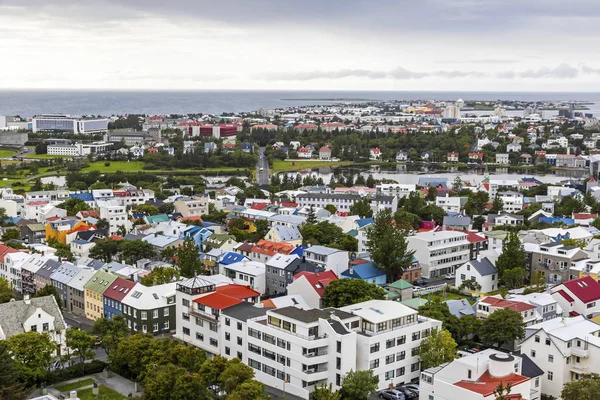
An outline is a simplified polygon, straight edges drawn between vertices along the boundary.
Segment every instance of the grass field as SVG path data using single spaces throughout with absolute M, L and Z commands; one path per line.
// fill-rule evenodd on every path
M 57 155 L 39 154 L 31 153 L 22 158 L 33 159 L 46 159 L 65 158 L 74 158 L 73 156 Z
M 142 161 L 110 161 L 110 166 L 105 166 L 106 161 L 97 161 L 90 164 L 90 166 L 83 169 L 82 172 L 98 171 L 104 173 L 109 173 L 119 171 L 142 171 L 144 164 Z
M 94 381 L 92 378 L 87 378 L 89 379 L 85 379 L 70 383 L 57 386 L 55 388 L 61 392 L 69 392 L 76 389 L 87 386 L 93 385 Z
M 462 299 L 466 299 L 470 304 L 474 304 L 474 301 L 469 298 L 471 297 L 464 295 L 455 293 L 445 292 L 446 296 L 444 297 L 443 298 L 442 292 L 438 292 L 431 295 L 431 299 L 438 299 L 442 301 L 451 300 Z M 421 296 L 421 297 L 425 299 L 429 299 L 430 297 L 429 295 L 425 294 Z
M 100 399 L 105 400 L 123 400 L 127 397 L 105 386 L 101 385 L 99 387 L 99 395 L 95 397 L 92 393 L 92 388 L 86 389 L 79 391 L 77 395 L 80 400 L 96 400 Z
M 0 149 L 0 158 L 6 158 L 11 157 L 15 154 L 18 153 L 14 150 L 8 149 Z
M 343 166 L 353 164 L 350 162 L 339 162 L 317 161 L 293 161 L 273 160 L 272 172 L 291 171 L 314 168 Z

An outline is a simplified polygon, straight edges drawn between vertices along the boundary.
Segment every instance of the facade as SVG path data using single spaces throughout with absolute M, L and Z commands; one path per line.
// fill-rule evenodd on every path
M 69 115 L 53 114 L 43 114 L 34 116 L 32 120 L 32 130 L 34 133 L 42 131 L 57 132 L 65 131 L 66 132 L 72 132 L 78 134 L 89 134 L 106 132 L 108 129 L 108 119 L 88 119 L 81 117 L 73 117 Z
M 276 255 L 267 260 L 265 265 L 266 269 L 266 295 L 274 296 L 286 294 L 287 286 L 293 282 L 293 276 L 298 272 L 300 272 L 302 262 L 300 257 L 296 255 Z
M 358 279 L 363 280 L 366 282 L 378 285 L 383 285 L 387 283 L 387 278 L 386 273 L 374 267 L 372 263 L 364 263 L 350 266 L 347 270 L 343 271 L 340 276 L 340 279 Z
M 478 291 L 485 293 L 487 293 L 498 289 L 499 275 L 493 263 L 486 257 L 477 257 L 476 259 L 470 260 L 455 270 L 455 287 L 461 287 L 465 281 L 470 280 L 478 284 L 480 288 Z
M 524 199 L 523 195 L 518 192 L 509 191 L 507 192 L 499 192 L 498 195 L 501 199 L 503 203 L 503 209 L 505 212 L 512 213 L 521 211 L 523 209 Z
M 331 149 L 327 147 L 321 147 L 319 150 L 319 159 L 324 160 L 330 160 L 331 158 Z
M 416 184 L 397 184 L 376 184 L 376 190 L 378 195 L 391 196 L 398 198 L 396 199 L 408 197 L 410 193 L 415 192 L 416 190 Z
M 104 302 L 104 318 L 112 319 L 115 315 L 119 315 L 123 313 L 122 301 L 129 292 L 138 285 L 134 282 L 130 281 L 120 277 L 118 277 L 103 294 Z
M 329 270 L 330 271 L 318 272 L 302 271 L 295 275 L 292 283 L 287 286 L 287 295 L 299 295 L 304 298 L 308 306 L 312 308 L 322 308 L 322 297 L 326 288 L 330 282 L 338 279 L 338 277 L 333 271 Z
M 311 246 L 304 249 L 303 257 L 307 263 L 314 265 L 325 270 L 331 270 L 338 276 L 349 267 L 349 255 L 347 251 L 323 246 Z
M 80 267 L 70 263 L 66 262 L 62 263 L 50 277 L 52 284 L 56 289 L 61 299 L 61 308 L 67 310 L 69 309 L 70 299 L 69 282 L 79 273 Z
M 304 193 L 296 196 L 296 201 L 301 207 L 312 206 L 315 208 L 323 208 L 330 204 L 334 205 L 339 212 L 349 212 L 351 207 L 358 201 L 363 200 L 363 197 L 358 194 L 344 193 L 346 194 L 315 193 Z M 373 209 L 378 211 L 385 208 L 391 209 L 393 214 L 397 209 L 397 198 L 394 196 L 381 195 L 369 200 Z
M 424 232 L 416 234 L 407 238 L 409 249 L 415 251 L 415 257 L 419 260 L 422 270 L 423 277 L 432 278 L 442 276 L 448 273 L 452 273 L 459 267 L 470 259 L 470 244 L 467 238 L 467 234 L 459 231 L 441 231 L 439 232 Z
M 120 205 L 118 201 L 110 199 L 112 200 L 96 200 L 98 208 L 100 212 L 100 218 L 106 219 L 109 223 L 109 234 L 116 234 L 121 227 L 124 227 L 126 232 L 130 232 L 132 225 L 127 213 L 126 206 Z
M 222 266 L 222 274 L 231 279 L 236 284 L 247 286 L 261 294 L 266 293 L 266 268 L 264 263 L 247 259 L 243 259 L 242 261 Z
M 583 315 L 591 319 L 600 313 L 600 283 L 588 275 L 584 277 L 567 281 L 553 287 L 551 289 L 552 296 L 557 302 L 563 310 L 563 317 L 572 316 Z
M 150 333 L 154 335 L 168 333 L 176 330 L 176 283 L 167 283 L 165 284 L 148 287 L 138 284 L 133 287 L 121 301 L 122 307 L 122 314 L 127 321 L 129 328 L 134 332 Z
M 504 153 L 497 153 L 496 156 L 496 163 L 502 165 L 510 165 L 509 156 L 508 154 Z
M 67 284 L 69 292 L 68 298 L 69 300 L 68 310 L 75 315 L 83 317 L 86 317 L 85 306 L 85 290 L 84 285 L 95 275 L 95 270 L 89 267 L 81 267 L 78 272 Z
M 182 214 L 183 217 L 200 216 L 208 214 L 209 210 L 209 196 L 194 196 L 192 197 L 184 197 L 175 201 L 174 204 L 174 211 Z
M 469 199 L 465 197 L 450 197 L 448 193 L 444 196 L 440 196 L 436 197 L 436 206 L 440 207 L 447 213 L 460 213 L 462 209 Z
M 84 284 L 84 288 L 85 312 L 86 318 L 90 319 L 94 321 L 104 316 L 104 299 L 103 294 L 113 283 L 117 279 L 117 275 L 111 273 L 101 268 L 100 270 L 96 271 L 90 280 Z
M 534 277 L 535 273 L 539 271 L 543 273 L 547 282 L 557 284 L 578 277 L 578 273 L 571 272 L 570 268 L 576 261 L 580 261 L 587 258 L 587 254 L 577 246 L 564 246 L 560 243 L 546 243 L 541 245 L 538 249 L 531 252 L 531 277 Z

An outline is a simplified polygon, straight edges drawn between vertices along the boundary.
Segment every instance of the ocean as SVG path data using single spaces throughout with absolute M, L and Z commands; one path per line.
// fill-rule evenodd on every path
M 460 98 L 464 100 L 583 101 L 594 103 L 588 107 L 595 116 L 600 115 L 600 93 L 550 92 L 470 92 L 360 91 L 236 91 L 232 90 L 166 91 L 98 91 L 86 90 L 68 91 L 46 90 L 0 90 L 0 115 L 19 115 L 25 118 L 44 113 L 57 113 L 77 115 L 100 115 L 105 116 L 135 113 L 152 115 L 176 113 L 180 114 L 193 113 L 219 114 L 223 112 L 234 112 L 253 111 L 263 108 L 269 109 L 295 106 L 376 100 L 456 100 Z

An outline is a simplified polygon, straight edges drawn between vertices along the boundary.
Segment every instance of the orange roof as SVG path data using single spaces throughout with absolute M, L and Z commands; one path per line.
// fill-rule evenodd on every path
M 482 298 L 481 303 L 488 304 L 500 308 L 506 308 L 510 309 L 514 311 L 520 312 L 536 308 L 534 306 L 523 302 L 507 300 L 499 298 L 493 297 L 487 297 L 483 299 Z
M 264 308 L 276 308 L 276 307 L 272 300 L 270 299 L 268 299 L 261 302 Z
M 295 248 L 295 246 L 283 243 L 280 243 L 266 240 L 262 239 L 252 248 L 252 252 L 269 255 L 280 254 L 290 254 Z
M 46 221 L 54 221 L 62 219 L 60 218 L 62 217 L 55 216 L 54 217 L 46 218 Z
M 229 284 L 231 285 L 220 286 L 216 288 L 215 292 L 212 293 L 194 300 L 194 302 L 207 306 L 214 309 L 222 310 L 238 304 L 247 299 L 259 296 L 260 293 L 250 288 L 251 287 L 235 284 Z
M 100 216 L 99 211 L 95 210 L 82 210 L 84 211 L 80 211 L 82 218 L 92 217 L 96 218 Z
M 454 385 L 468 390 L 482 395 L 485 397 L 492 395 L 494 391 L 500 383 L 505 384 L 511 383 L 513 387 L 529 380 L 530 378 L 520 375 L 512 373 L 504 377 L 498 378 L 491 376 L 487 370 L 477 381 L 461 381 L 454 383 Z
M 198 221 L 203 222 L 203 219 L 200 217 L 202 216 L 189 216 L 187 217 L 183 217 L 179 219 L 180 222 L 193 221 Z
M 0 244 L 0 262 L 3 263 L 4 263 L 4 261 L 6 254 L 15 253 L 19 251 L 3 244 Z
M 120 241 L 124 239 L 123 238 L 122 236 L 114 235 L 115 234 L 111 235 L 111 239 L 116 241 Z

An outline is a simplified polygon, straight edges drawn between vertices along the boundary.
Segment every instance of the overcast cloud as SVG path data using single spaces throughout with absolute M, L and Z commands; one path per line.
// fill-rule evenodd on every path
M 600 34 L 600 2 L 593 0 L 547 1 L 429 0 L 283 0 L 125 0 L 0 0 L 0 49 L 2 56 L 1 88 L 244 89 L 421 90 L 527 90 L 600 91 L 600 58 L 593 49 Z

